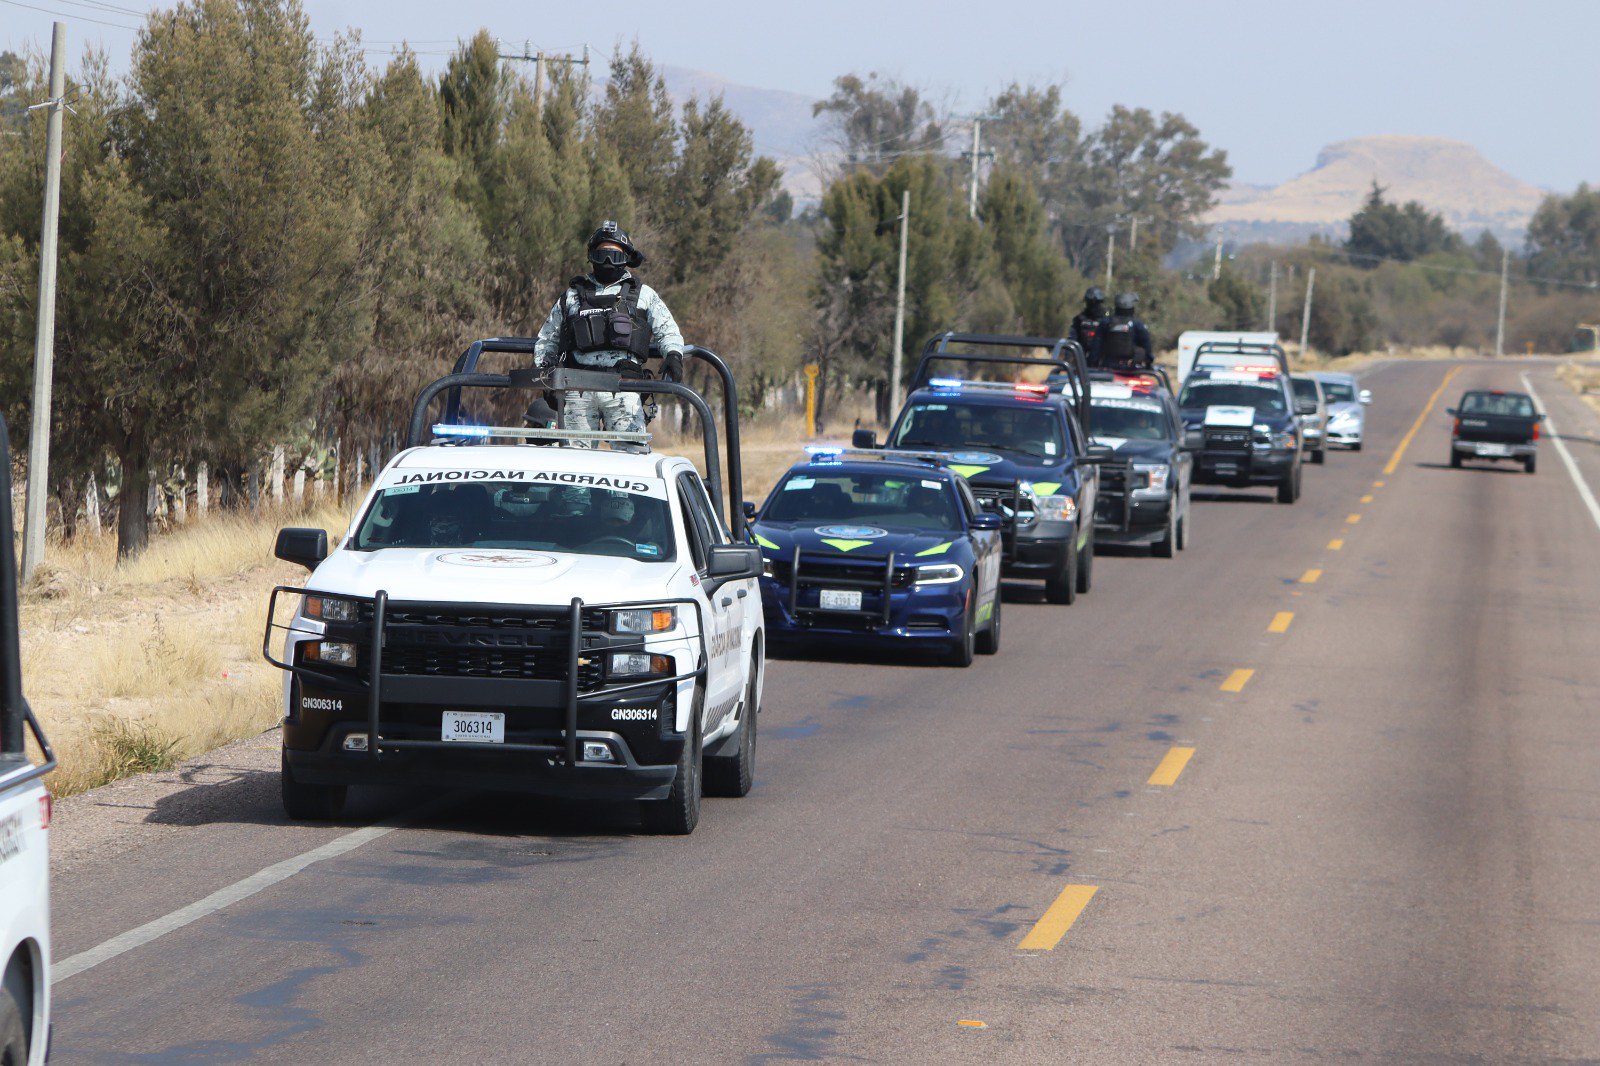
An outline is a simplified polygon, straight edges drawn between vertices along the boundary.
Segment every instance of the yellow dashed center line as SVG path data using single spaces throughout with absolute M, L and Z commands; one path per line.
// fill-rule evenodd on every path
M 1328 543 L 1328 550 L 1335 551 L 1341 550 L 1344 545 L 1343 539 L 1335 538 Z
M 986 1023 L 980 1020 L 960 1019 L 955 1023 L 961 1027 L 979 1029 L 987 1028 Z
M 1300 577 L 1299 582 L 1306 584 L 1316 583 L 1322 575 L 1323 571 L 1319 569 L 1309 569 Z
M 1274 617 L 1268 628 L 1268 633 L 1286 633 L 1295 615 L 1291 612 L 1277 612 Z
M 1374 499 L 1373 495 L 1369 494 L 1361 497 L 1360 502 L 1365 503 L 1371 503 Z
M 1097 886 L 1083 885 L 1068 885 L 1018 945 L 1018 950 L 1052 950 L 1074 923 L 1097 891 Z
M 1356 524 L 1360 522 L 1362 516 L 1358 513 L 1353 513 L 1348 516 L 1346 520 L 1348 524 Z
M 1220 690 L 1226 692 L 1241 692 L 1256 671 L 1248 668 L 1235 669 L 1221 685 Z
M 1385 486 L 1385 481 L 1381 480 L 1377 480 L 1372 483 L 1374 487 L 1380 488 Z
M 1174 784 L 1194 752 L 1194 748 L 1171 747 L 1148 780 L 1148 785 L 1169 786 Z

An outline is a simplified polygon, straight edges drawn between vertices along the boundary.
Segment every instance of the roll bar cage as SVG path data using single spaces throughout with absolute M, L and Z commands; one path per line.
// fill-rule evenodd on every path
M 506 374 L 477 373 L 478 361 L 484 352 L 501 352 L 534 356 L 535 338 L 499 337 L 474 341 L 457 359 L 452 373 L 425 386 L 415 401 L 408 429 L 407 447 L 416 447 L 428 442 L 428 408 L 440 394 L 447 394 L 443 425 L 461 424 L 461 391 L 464 387 L 554 391 L 601 391 L 673 396 L 689 404 L 699 417 L 707 467 L 707 487 L 715 506 L 729 515 L 729 527 L 735 541 L 743 541 L 746 521 L 743 511 L 741 455 L 737 387 L 728 364 L 712 350 L 696 345 L 685 346 L 684 356 L 706 363 L 721 380 L 724 397 L 724 428 L 728 457 L 728 491 L 725 495 L 715 418 L 707 400 L 686 384 L 626 376 L 617 371 L 559 368 L 551 370 L 519 369 Z
M 0 545 L 0 790 L 12 788 L 37 779 L 54 770 L 57 764 L 55 755 L 22 691 L 20 662 L 18 601 L 19 583 L 13 537 L 7 534 Z M 12 530 L 11 461 L 8 430 L 4 418 L 0 415 L 0 529 Z M 35 766 L 27 761 L 25 728 L 36 739 L 45 761 Z
M 1287 352 L 1281 345 L 1239 341 L 1205 341 L 1196 347 L 1190 373 L 1199 366 L 1202 356 L 1208 353 L 1228 353 L 1244 355 L 1258 355 L 1269 354 L 1274 356 L 1282 373 L 1286 375 L 1291 374 Z
M 1086 357 L 1081 346 L 1069 338 L 1061 337 L 1050 338 L 1015 335 L 995 335 L 947 331 L 929 338 L 924 345 L 913 381 L 913 390 L 931 381 L 930 365 L 940 360 L 976 363 L 1049 366 L 1057 368 L 1065 378 L 1081 428 L 1088 434 L 1091 415 Z M 1027 356 L 968 351 L 950 351 L 950 344 L 982 348 L 1044 348 L 1050 351 L 1049 357 Z

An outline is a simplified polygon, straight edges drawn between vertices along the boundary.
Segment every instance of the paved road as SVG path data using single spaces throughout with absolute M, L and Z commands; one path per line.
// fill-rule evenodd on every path
M 272 737 L 235 747 L 164 781 L 132 783 L 63 804 L 56 895 L 57 956 L 66 959 L 321 845 L 357 846 L 57 983 L 56 1062 L 1140 1062 L 1234 1058 L 1513 1062 L 1600 1059 L 1600 726 L 1592 702 L 1600 676 L 1600 528 L 1554 449 L 1546 446 L 1538 475 L 1446 467 L 1446 404 L 1468 386 L 1516 386 L 1528 363 L 1463 364 L 1392 469 L 1385 467 L 1452 365 L 1427 361 L 1374 369 L 1367 449 L 1307 470 L 1305 497 L 1293 508 L 1222 494 L 1197 506 L 1192 549 L 1178 560 L 1102 556 L 1093 593 L 1069 609 L 1008 599 L 1003 653 L 964 672 L 912 662 L 781 661 L 771 667 L 757 787 L 747 800 L 712 800 L 691 839 L 638 837 L 626 811 L 589 812 L 484 796 L 415 816 L 416 796 L 369 795 L 341 827 L 286 826 L 277 811 Z M 1531 372 L 1577 465 L 1600 487 L 1600 423 L 1539 365 Z M 113 842 L 73 839 L 75 813 L 110 803 L 126 823 Z M 347 834 L 373 823 L 402 826 L 367 840 Z

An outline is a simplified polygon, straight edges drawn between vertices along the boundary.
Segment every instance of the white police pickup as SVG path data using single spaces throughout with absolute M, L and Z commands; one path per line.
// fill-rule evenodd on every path
M 734 538 L 693 465 L 685 458 L 578 447 L 604 438 L 642 448 L 647 435 L 438 425 L 433 442 L 402 451 L 380 472 L 352 524 L 330 553 L 324 530 L 284 529 L 275 554 L 313 570 L 304 588 L 274 590 L 273 619 L 283 596 L 285 622 L 267 627 L 285 632 L 281 659 L 267 658 L 287 670 L 282 775 L 284 809 L 297 819 L 334 817 L 350 784 L 427 784 L 521 791 L 566 798 L 639 801 L 642 821 L 653 832 L 689 833 L 698 822 L 701 794 L 744 796 L 751 787 L 764 662 L 759 550 Z

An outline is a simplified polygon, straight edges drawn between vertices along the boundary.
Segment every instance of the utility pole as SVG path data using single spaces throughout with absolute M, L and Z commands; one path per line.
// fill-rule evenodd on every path
M 1309 269 L 1305 294 L 1300 345 L 1300 358 L 1304 359 L 1308 353 L 1309 327 L 1315 277 L 1315 267 Z
M 547 79 L 547 67 L 552 64 L 581 65 L 584 70 L 584 93 L 587 98 L 589 88 L 590 50 L 588 44 L 584 45 L 582 56 L 548 54 L 542 51 L 533 52 L 529 42 L 525 41 L 522 53 L 497 53 L 499 59 L 535 63 L 534 83 L 534 100 L 536 112 L 542 115 L 544 100 L 544 90 Z
M 1504 342 L 1508 287 L 1509 248 L 1502 251 L 1502 266 L 1500 279 L 1499 302 L 1495 350 L 1495 355 L 1499 357 L 1504 355 Z
M 545 53 L 541 51 L 536 54 L 535 65 L 535 84 L 534 91 L 535 113 L 542 118 L 544 107 L 544 88 L 546 76 L 545 61 Z
M 1108 291 L 1112 288 L 1114 268 L 1114 243 L 1116 227 L 1114 223 L 1107 223 L 1108 241 L 1106 263 L 1106 277 L 1105 286 Z
M 1267 321 L 1267 331 L 1275 330 L 1276 320 L 1277 290 L 1277 262 L 1272 260 L 1269 267 L 1269 301 Z
M 891 401 L 891 411 L 899 411 L 902 402 L 901 383 L 905 313 L 905 300 L 910 202 L 910 193 L 908 188 L 902 192 L 902 211 L 899 219 L 900 233 L 897 292 L 892 355 Z
M 972 130 L 971 166 L 969 188 L 969 218 L 976 219 L 981 122 L 981 118 L 973 118 Z
M 1213 270 L 1212 280 L 1218 280 L 1220 277 L 1223 247 L 1223 232 L 1219 229 L 1216 236 L 1216 243 Z
M 51 415 L 60 178 L 64 97 L 65 24 L 53 23 L 47 129 L 45 194 L 41 230 L 38 309 L 23 546 L 20 579 L 25 584 L 44 557 Z

